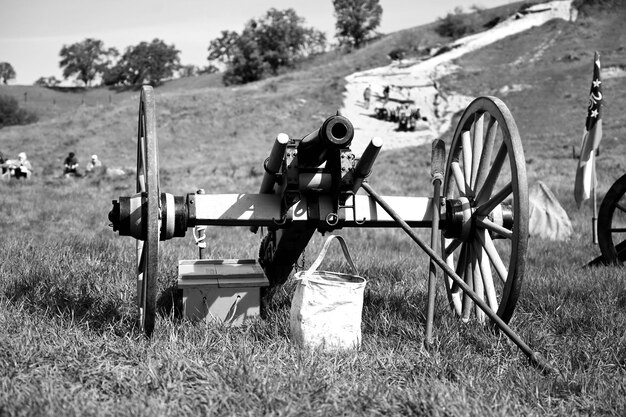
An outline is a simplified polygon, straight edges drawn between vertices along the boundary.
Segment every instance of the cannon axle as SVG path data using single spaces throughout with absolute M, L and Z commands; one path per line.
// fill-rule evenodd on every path
M 120 236 L 130 236 L 140 240 L 147 240 L 147 224 L 146 220 L 148 205 L 148 195 L 145 193 L 138 193 L 130 197 L 119 197 L 119 200 L 112 200 L 113 207 L 109 213 L 108 218 L 114 231 L 119 232 Z M 159 208 L 159 240 L 164 241 L 176 237 L 184 237 L 186 233 L 187 228 L 192 226 L 189 223 L 189 205 L 186 197 L 178 196 L 174 196 L 168 193 L 161 193 Z

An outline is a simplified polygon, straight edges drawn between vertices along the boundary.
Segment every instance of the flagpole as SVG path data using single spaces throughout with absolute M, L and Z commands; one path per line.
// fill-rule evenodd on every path
M 586 199 L 593 198 L 592 205 L 592 240 L 593 244 L 598 244 L 597 227 L 597 218 L 598 214 L 597 201 L 597 189 L 596 166 L 595 156 L 602 136 L 602 122 L 601 118 L 603 97 L 602 94 L 600 74 L 601 74 L 599 52 L 594 52 L 594 59 L 593 78 L 590 90 L 585 127 L 574 187 L 574 196 L 579 209 Z
M 598 245 L 597 224 L 597 217 L 598 213 L 596 193 L 597 180 L 596 173 L 596 160 L 595 149 L 592 158 L 592 197 L 593 201 L 592 202 L 592 241 L 594 245 Z

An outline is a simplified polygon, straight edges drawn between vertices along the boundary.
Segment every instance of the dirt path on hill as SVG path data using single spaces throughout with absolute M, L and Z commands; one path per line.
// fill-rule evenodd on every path
M 355 137 L 352 144 L 352 149 L 356 155 L 360 155 L 373 137 L 383 138 L 383 150 L 422 145 L 439 137 L 449 129 L 454 114 L 466 108 L 473 98 L 448 91 L 437 82 L 440 78 L 457 70 L 451 62 L 458 57 L 504 38 L 542 24 L 552 19 L 576 20 L 576 11 L 571 6 L 572 0 L 562 0 L 536 5 L 507 19 L 489 30 L 462 38 L 446 46 L 447 51 L 430 57 L 426 60 L 395 62 L 390 65 L 352 74 L 346 78 L 347 83 L 341 113 L 351 120 L 355 128 Z M 415 131 L 410 132 L 398 131 L 396 123 L 377 119 L 375 109 L 383 105 L 383 90 L 385 86 L 390 86 L 388 107 L 392 104 L 412 100 L 425 119 L 418 122 Z M 370 106 L 366 107 L 362 93 L 369 84 L 372 91 Z

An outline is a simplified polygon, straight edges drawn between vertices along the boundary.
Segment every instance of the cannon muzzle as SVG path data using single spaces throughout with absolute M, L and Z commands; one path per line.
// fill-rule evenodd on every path
M 326 159 L 326 155 L 329 150 L 335 150 L 349 147 L 354 136 L 354 129 L 352 123 L 346 118 L 339 115 L 335 115 L 326 119 L 320 128 L 305 136 L 300 142 L 298 146 L 298 159 L 300 164 L 312 166 L 320 166 Z

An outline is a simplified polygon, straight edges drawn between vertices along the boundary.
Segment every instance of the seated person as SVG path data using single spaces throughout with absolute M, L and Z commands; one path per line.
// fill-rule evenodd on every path
M 78 174 L 77 170 L 79 164 L 74 152 L 69 152 L 69 153 L 64 162 L 64 176 L 66 177 L 73 176 L 77 176 Z
M 18 154 L 18 160 L 16 165 L 14 169 L 14 176 L 19 179 L 24 178 L 29 179 L 32 174 L 32 167 L 30 162 L 29 162 L 25 153 L 22 152 Z
M 11 174 L 11 172 L 9 171 L 11 164 L 12 161 L 4 159 L 4 155 L 1 151 L 0 153 L 0 163 L 1 171 L 0 178 L 4 180 L 9 178 Z
M 2 174 L 6 173 L 8 171 L 8 167 L 5 165 L 6 161 L 2 152 L 0 152 L 0 165 Z
M 87 164 L 86 169 L 86 173 L 89 174 L 97 173 L 98 172 L 98 168 L 102 167 L 102 162 L 97 158 L 99 157 L 95 154 L 91 156 L 91 160 Z

